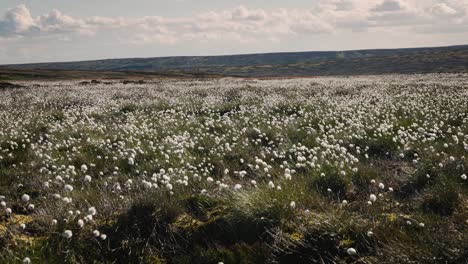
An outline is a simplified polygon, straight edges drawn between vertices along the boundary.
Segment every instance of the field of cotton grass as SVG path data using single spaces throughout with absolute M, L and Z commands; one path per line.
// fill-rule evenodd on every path
M 17 87 L 0 89 L 0 263 L 461 263 L 468 263 L 468 74 L 432 74 L 267 80 L 245 79 L 192 79 L 139 81 L 94 81 L 16 82 Z

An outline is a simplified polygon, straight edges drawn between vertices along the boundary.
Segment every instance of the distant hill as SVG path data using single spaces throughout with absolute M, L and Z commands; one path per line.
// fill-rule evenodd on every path
M 271 53 L 217 56 L 194 56 L 172 57 L 115 59 L 71 62 L 61 62 L 7 65 L 0 66 L 0 69 L 37 70 L 99 71 L 112 72 L 141 72 L 178 75 L 218 75 L 241 76 L 303 76 L 336 75 L 376 74 L 397 73 L 420 73 L 443 72 L 468 72 L 468 45 L 457 46 L 424 48 L 362 50 L 342 51 L 304 52 Z

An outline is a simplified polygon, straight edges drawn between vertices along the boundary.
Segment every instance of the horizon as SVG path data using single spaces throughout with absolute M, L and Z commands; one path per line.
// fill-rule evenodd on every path
M 201 57 L 214 57 L 245 56 L 254 55 L 277 54 L 297 53 L 322 52 L 324 53 L 329 52 L 349 52 L 356 51 L 379 50 L 397 50 L 420 49 L 431 49 L 457 47 L 461 47 L 468 46 L 468 44 L 456 44 L 458 45 L 440 46 L 424 46 L 410 47 L 388 48 L 381 48 L 359 49 L 332 50 L 314 50 L 292 51 L 278 51 L 255 53 L 248 53 L 226 54 L 204 55 L 182 55 L 146 57 L 124 57 L 106 58 L 86 60 L 62 61 L 47 61 L 26 63 L 6 64 L 0 64 L 0 66 L 22 65 L 35 64 L 42 64 L 69 63 L 84 62 L 101 61 L 114 60 L 137 59 L 149 59 L 168 58 Z
M 164 0 L 155 1 L 145 0 L 116 3 L 106 0 L 97 3 L 87 0 L 77 3 L 54 0 L 45 0 L 40 3 L 30 0 L 6 0 L 0 3 L 0 65 L 36 63 L 86 61 L 125 58 L 143 58 L 201 56 L 218 56 L 252 54 L 321 51 L 334 51 L 455 46 L 468 44 L 468 2 L 461 0 L 448 0 L 436 2 L 428 0 L 389 0 L 369 1 L 347 0 L 319 1 L 293 0 L 287 2 L 262 0 L 246 1 L 241 0 L 226 2 L 210 0 L 178 0 L 174 1 Z

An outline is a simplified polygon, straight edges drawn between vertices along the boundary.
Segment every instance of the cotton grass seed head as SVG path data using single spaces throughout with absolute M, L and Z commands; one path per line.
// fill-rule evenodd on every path
M 27 194 L 23 194 L 21 197 L 21 201 L 24 203 L 26 203 L 30 201 L 30 196 Z
M 67 239 L 71 239 L 73 235 L 72 231 L 70 230 L 66 230 L 62 233 L 63 237 L 65 237 Z

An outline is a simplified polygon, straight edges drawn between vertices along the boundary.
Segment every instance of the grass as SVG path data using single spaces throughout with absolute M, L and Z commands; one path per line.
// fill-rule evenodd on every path
M 441 75 L 374 79 L 314 79 L 315 84 L 310 87 L 310 80 L 249 81 L 247 87 L 244 81 L 169 81 L 165 83 L 131 83 L 133 89 L 117 81 L 108 85 L 93 83 L 83 86 L 73 82 L 56 88 L 50 83 L 38 88 L 1 91 L 0 108 L 0 195 L 5 196 L 5 208 L 0 209 L 0 263 L 19 263 L 27 256 L 35 263 L 409 263 L 463 263 L 467 256 L 468 182 L 460 177 L 467 172 L 466 147 L 467 132 L 466 100 L 461 100 L 466 78 Z M 36 100 L 31 103 L 9 99 L 21 94 Z M 433 82 L 453 82 L 450 87 L 434 88 Z M 89 207 L 97 208 L 97 214 L 89 219 Z M 62 236 L 66 229 L 73 233 L 72 239 Z M 30 195 L 30 201 L 20 201 L 23 194 Z M 65 191 L 65 183 L 74 187 L 73 191 Z M 398 88 L 387 83 L 403 82 Z M 84 180 L 85 174 L 91 177 L 91 183 Z M 68 86 L 68 93 L 57 93 Z M 79 219 L 84 220 L 83 228 L 78 225 Z M 87 171 L 80 170 L 83 164 L 87 165 Z M 107 237 L 96 236 L 94 230 Z

